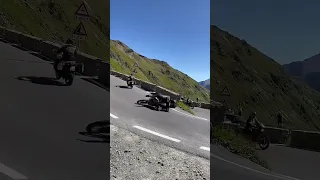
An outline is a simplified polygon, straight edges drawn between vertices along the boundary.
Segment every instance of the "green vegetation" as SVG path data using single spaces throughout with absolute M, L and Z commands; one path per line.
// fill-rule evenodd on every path
M 0 25 L 12 29 L 28 34 L 40 37 L 45 40 L 47 40 L 61 44 L 65 42 L 67 38 L 72 38 L 73 32 L 79 24 L 81 22 L 75 21 L 74 14 L 83 1 L 81 0 L 70 0 L 66 1 L 62 0 L 27 0 L 29 1 L 21 0 L 2 0 L 0 4 L 1 17 L 0 20 Z M 87 40 L 80 43 L 80 49 L 81 51 L 95 56 L 104 59 L 105 61 L 109 60 L 109 55 L 108 51 L 109 45 L 109 1 L 88 1 L 87 9 L 88 9 L 90 17 L 90 22 L 84 22 L 84 25 L 87 32 Z
M 210 102 L 210 98 L 208 90 L 200 86 L 197 82 L 187 75 L 173 68 L 168 64 L 166 62 L 148 58 L 141 55 L 135 52 L 123 43 L 120 41 L 111 40 L 110 44 L 111 48 L 110 47 L 111 54 L 110 59 L 111 69 L 125 74 L 129 74 L 133 72 L 134 69 L 136 69 L 135 77 L 145 81 L 153 83 L 178 93 L 195 101 L 198 96 L 200 102 Z M 137 67 L 133 66 L 136 62 Z
M 248 115 L 256 110 L 258 119 L 267 125 L 273 126 L 277 126 L 277 115 L 279 111 L 283 114 L 283 120 L 286 128 L 293 129 L 320 130 L 320 110 L 318 105 L 320 102 L 320 94 L 306 85 L 292 79 L 289 75 L 285 74 L 283 67 L 275 61 L 257 50 L 245 41 L 231 35 L 227 32 L 222 30 L 215 26 L 211 26 L 211 79 L 217 80 L 212 86 L 217 88 L 211 88 L 212 96 L 214 100 L 222 102 L 225 100 L 228 107 L 237 111 L 241 106 L 243 109 L 243 117 L 248 117 Z M 219 96 L 224 87 L 228 87 L 232 96 L 228 97 Z
M 189 113 L 194 115 L 194 113 L 190 107 L 181 101 L 178 101 L 177 103 L 177 107 L 178 107 L 187 112 L 189 112 Z
M 237 136 L 237 133 L 233 130 L 224 128 L 223 126 L 219 125 L 220 126 L 213 127 L 212 132 L 213 141 L 217 144 L 218 144 L 224 147 L 233 153 L 243 157 L 257 164 L 270 170 L 270 168 L 265 160 L 262 160 L 255 149 L 255 144 L 246 140 L 244 137 L 239 134 Z

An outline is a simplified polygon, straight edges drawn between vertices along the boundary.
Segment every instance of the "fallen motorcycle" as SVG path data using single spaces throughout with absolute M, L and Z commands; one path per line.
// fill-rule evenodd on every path
M 165 110 L 167 112 L 169 112 L 170 106 L 170 101 L 168 97 L 162 95 L 154 96 L 147 95 L 145 96 L 150 98 L 147 100 L 141 100 L 137 101 L 137 104 L 142 105 L 147 105 L 153 107 L 156 111 Z
M 187 101 L 186 104 L 187 105 L 192 109 L 194 109 L 194 102 L 192 101 Z
M 176 100 L 174 100 L 170 99 L 170 108 L 176 108 Z

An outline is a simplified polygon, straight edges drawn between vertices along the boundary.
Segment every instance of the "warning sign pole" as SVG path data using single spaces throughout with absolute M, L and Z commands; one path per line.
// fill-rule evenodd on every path
M 81 21 L 80 22 L 80 24 L 73 33 L 74 38 L 77 40 L 77 44 L 79 51 L 81 47 L 81 40 L 86 38 L 87 37 L 87 33 L 84 26 L 82 21 L 89 21 L 89 14 L 87 9 L 85 3 L 82 3 L 79 7 L 75 13 L 75 20 Z

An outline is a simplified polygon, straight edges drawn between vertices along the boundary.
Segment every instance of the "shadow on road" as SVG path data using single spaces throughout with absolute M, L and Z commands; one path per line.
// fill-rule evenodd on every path
M 83 80 L 97 86 L 106 90 L 110 92 L 110 88 L 109 90 L 108 87 L 103 85 L 104 84 L 99 83 L 98 80 L 91 78 L 80 78 Z
M 65 84 L 58 81 L 54 78 L 50 77 L 44 77 L 28 76 L 22 76 L 15 78 L 18 80 L 24 81 L 28 81 L 35 84 L 47 85 L 60 86 L 66 86 Z
M 118 85 L 120 86 L 114 86 L 117 87 L 124 89 L 132 89 L 130 87 L 126 86 Z
M 135 107 L 142 107 L 150 109 L 148 110 L 156 111 L 156 108 L 147 104 L 143 104 L 135 103 Z M 165 112 L 165 109 L 160 108 L 162 109 L 159 110 Z
M 29 54 L 33 55 L 45 61 L 52 62 L 53 65 L 53 61 L 50 59 L 44 56 L 39 53 L 35 52 L 29 52 Z
M 106 120 L 107 121 L 98 121 L 88 124 L 86 128 L 86 132 L 79 132 L 79 134 L 90 138 L 94 138 L 94 140 L 90 139 L 90 140 L 77 139 L 77 140 L 88 143 L 110 143 L 110 121 Z

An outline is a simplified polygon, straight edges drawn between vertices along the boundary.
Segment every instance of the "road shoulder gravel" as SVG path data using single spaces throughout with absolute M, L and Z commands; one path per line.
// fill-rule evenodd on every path
M 186 153 L 164 145 L 139 136 L 124 129 L 111 125 L 110 128 L 111 147 L 110 152 L 111 158 L 110 167 L 111 179 L 118 180 L 131 180 L 138 179 L 145 180 L 150 179 L 165 180 L 169 179 L 188 180 L 210 180 L 210 161 L 206 159 Z

